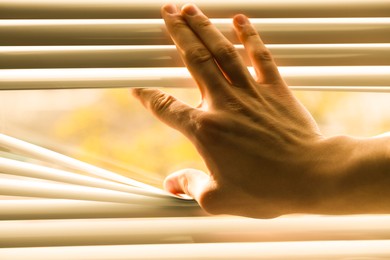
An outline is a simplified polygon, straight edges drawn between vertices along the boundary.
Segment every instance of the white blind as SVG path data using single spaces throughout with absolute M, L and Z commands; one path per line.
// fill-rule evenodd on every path
M 194 87 L 195 85 L 180 60 L 170 39 L 167 35 L 163 21 L 159 17 L 159 8 L 163 1 L 149 1 L 143 2 L 122 0 L 110 1 L 47 1 L 1 0 L 0 5 L 0 89 L 98 88 L 136 87 Z M 222 5 L 215 1 L 196 1 L 213 19 L 217 27 L 234 43 L 239 44 L 231 27 L 231 20 L 226 18 L 237 12 L 247 13 L 272 52 L 284 78 L 292 88 L 305 89 L 332 89 L 366 91 L 388 91 L 390 79 L 389 69 L 390 65 L 390 5 L 387 0 L 333 1 L 318 0 L 314 1 L 303 0 L 295 1 L 284 0 L 270 1 L 256 1 L 238 3 L 227 1 Z M 237 46 L 249 64 L 248 59 L 244 54 L 241 46 Z
M 260 220 L 223 216 L 215 217 L 207 216 L 194 202 L 171 197 L 163 191 L 151 186 L 0 133 L 0 259 L 358 259 L 390 259 L 390 216 L 290 216 L 269 220 Z M 179 57 L 158 14 L 163 1 L 100 0 L 0 0 L 0 90 L 141 87 L 196 87 Z M 283 76 L 291 88 L 303 90 L 328 90 L 390 92 L 390 2 L 386 0 L 280 0 L 210 1 L 192 1 L 198 4 L 224 34 L 234 43 L 249 65 L 246 55 L 233 34 L 230 17 L 240 12 L 248 15 L 273 54 Z

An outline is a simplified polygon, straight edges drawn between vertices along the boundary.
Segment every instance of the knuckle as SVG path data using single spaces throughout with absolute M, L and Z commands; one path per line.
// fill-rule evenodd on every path
M 157 93 L 151 100 L 151 106 L 152 108 L 155 112 L 160 114 L 163 113 L 169 109 L 172 104 L 175 100 L 173 97 L 162 93 Z
M 258 49 L 254 50 L 253 55 L 253 56 L 256 60 L 265 61 L 271 61 L 273 60 L 271 52 L 267 49 L 266 48 L 264 49 Z
M 246 38 L 255 37 L 259 37 L 258 33 L 252 26 L 248 26 L 248 28 L 247 26 L 243 32 L 243 36 Z
M 207 19 L 203 19 L 197 22 L 196 27 L 197 25 L 198 29 L 203 30 L 206 28 L 210 28 L 208 27 L 212 26 L 212 24 L 209 19 L 205 18 Z
M 220 124 L 216 118 L 208 116 L 204 116 L 197 118 L 195 129 L 195 134 L 201 139 L 207 141 L 205 142 L 215 141 L 218 134 L 219 136 L 218 131 L 221 127 L 220 128 Z
M 226 109 L 229 109 L 227 110 L 232 111 L 238 113 L 246 114 L 248 109 L 240 103 L 233 101 L 229 102 L 226 102 L 225 107 L 226 105 Z
M 197 64 L 201 64 L 211 60 L 213 58 L 212 57 L 209 51 L 204 47 L 200 45 L 196 45 L 192 47 L 185 51 L 184 56 L 187 61 L 191 63 Z
M 183 20 L 179 19 L 175 19 L 175 20 L 171 22 L 171 26 L 172 30 L 176 32 L 177 33 L 182 30 L 186 28 L 187 27 L 188 27 L 186 23 Z
M 251 103 L 246 103 L 251 101 L 251 99 L 248 99 L 244 101 L 237 97 L 233 96 L 230 97 L 226 97 L 224 103 L 223 102 L 223 107 L 225 110 L 234 112 L 237 114 L 245 114 L 243 115 L 252 114 L 249 112 L 253 111 L 253 108 L 251 107 Z
M 238 55 L 237 51 L 234 46 L 230 44 L 223 43 L 221 44 L 216 45 L 215 49 L 215 53 L 218 58 L 223 59 L 229 58 L 229 59 L 238 57 Z

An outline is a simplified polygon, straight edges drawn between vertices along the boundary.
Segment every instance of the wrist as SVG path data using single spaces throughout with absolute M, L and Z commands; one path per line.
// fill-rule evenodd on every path
M 338 185 L 340 177 L 346 175 L 352 163 L 357 147 L 357 141 L 351 137 L 345 136 L 336 136 L 328 138 L 323 138 L 319 139 L 307 146 L 303 159 L 300 163 L 303 167 L 299 167 L 302 169 L 302 179 L 306 180 L 300 188 L 304 190 L 305 197 L 298 195 L 296 199 L 297 205 L 295 213 L 303 213 L 322 214 L 325 208 L 332 203 L 333 198 L 337 197 Z
M 331 214 L 348 214 L 380 212 L 386 208 L 386 201 L 385 197 L 389 197 L 390 173 L 390 138 L 386 137 L 378 138 L 369 138 L 361 139 L 344 136 L 337 136 L 321 140 L 316 146 L 315 152 L 316 156 L 313 166 L 310 172 L 315 184 L 312 203 L 304 210 L 308 213 Z

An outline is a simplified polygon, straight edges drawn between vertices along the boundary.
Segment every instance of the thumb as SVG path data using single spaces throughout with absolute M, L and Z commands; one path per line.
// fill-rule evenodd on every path
M 210 179 L 209 175 L 202 171 L 194 169 L 183 169 L 173 173 L 166 178 L 164 182 L 164 187 L 167 191 L 171 193 L 179 196 L 183 198 L 187 198 L 189 197 L 194 199 L 199 202 L 203 192 L 208 185 Z
M 191 120 L 199 111 L 183 103 L 172 96 L 159 90 L 155 89 L 150 89 L 138 88 L 132 90 L 132 94 L 148 109 L 159 119 L 163 122 L 189 136 L 193 127 L 193 120 Z

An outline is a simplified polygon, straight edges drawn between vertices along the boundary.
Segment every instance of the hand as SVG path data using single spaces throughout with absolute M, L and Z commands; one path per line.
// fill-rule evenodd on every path
M 209 170 L 209 174 L 194 170 L 184 170 L 167 177 L 165 184 L 166 189 L 175 194 L 184 193 L 192 197 L 210 214 L 229 214 L 265 218 L 278 216 L 283 214 L 303 212 L 328 212 L 330 207 L 323 201 L 323 195 L 332 194 L 334 185 L 330 180 L 330 171 L 334 170 L 333 165 L 343 160 L 343 156 L 336 157 L 332 155 L 337 148 L 347 154 L 351 151 L 342 144 L 352 142 L 339 138 L 327 139 L 320 132 L 316 123 L 308 112 L 294 96 L 281 77 L 270 53 L 249 21 L 244 15 L 234 16 L 234 27 L 250 58 L 256 73 L 256 80 L 252 77 L 235 48 L 211 23 L 207 17 L 194 5 L 185 5 L 179 12 L 173 4 L 162 7 L 162 14 L 169 32 L 188 69 L 197 83 L 202 95 L 202 106 L 195 108 L 182 103 L 173 97 L 159 90 L 143 89 L 134 89 L 133 94 L 163 122 L 180 131 L 193 143 L 204 160 Z M 325 205 L 325 210 L 316 206 Z

